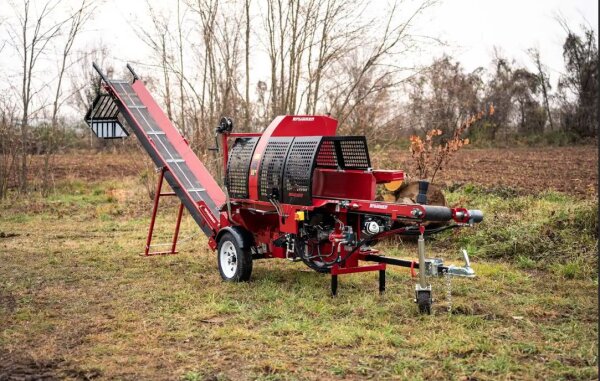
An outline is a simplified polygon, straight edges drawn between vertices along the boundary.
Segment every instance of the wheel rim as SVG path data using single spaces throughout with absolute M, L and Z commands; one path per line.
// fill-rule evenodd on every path
M 227 278 L 231 278 L 235 275 L 237 268 L 237 254 L 236 249 L 232 242 L 226 240 L 222 245 L 220 250 L 219 257 L 222 272 Z

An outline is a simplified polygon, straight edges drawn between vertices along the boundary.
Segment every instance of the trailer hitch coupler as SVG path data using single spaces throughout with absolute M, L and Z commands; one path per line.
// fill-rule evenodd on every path
M 447 271 L 448 275 L 464 277 L 470 278 L 475 277 L 475 271 L 471 268 L 470 264 L 470 260 L 466 248 L 461 250 L 465 264 L 465 265 L 461 267 L 452 265 L 447 267 Z

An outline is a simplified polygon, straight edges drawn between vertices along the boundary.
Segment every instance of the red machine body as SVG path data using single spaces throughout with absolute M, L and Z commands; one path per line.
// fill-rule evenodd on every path
M 362 136 L 336 136 L 337 121 L 327 116 L 279 116 L 261 133 L 233 133 L 231 120 L 224 118 L 217 131 L 221 138 L 220 150 L 223 158 L 225 193 L 167 117 L 129 66 L 134 78 L 133 82 L 106 79 L 98 67 L 94 66 L 104 81 L 107 94 L 99 96 L 86 116 L 86 120 L 95 133 L 103 129 L 102 138 L 119 137 L 128 133 L 106 133 L 105 128 L 116 132 L 121 126 L 115 110 L 119 111 L 160 170 L 161 174 L 145 255 L 149 254 L 158 198 L 162 195 L 177 195 L 208 238 L 209 246 L 218 251 L 219 268 L 223 279 L 237 281 L 249 279 L 252 260 L 263 258 L 282 258 L 303 262 L 316 271 L 332 274 L 332 294 L 337 292 L 337 275 L 357 272 L 380 271 L 380 291 L 384 290 L 386 263 L 419 269 L 419 263 L 380 256 L 372 246 L 385 237 L 395 234 L 413 234 L 421 237 L 428 232 L 423 223 L 427 221 L 452 222 L 451 227 L 480 222 L 484 216 L 478 211 L 421 204 L 399 204 L 376 200 L 376 185 L 405 179 L 403 170 L 372 170 L 366 139 Z M 173 193 L 161 193 L 162 175 L 173 189 Z M 180 208 L 172 248 L 170 252 L 174 254 L 182 208 Z M 449 269 L 437 261 L 436 270 L 444 271 Z M 423 283 L 417 292 L 430 292 Z M 105 105 L 107 96 L 114 104 Z
M 426 221 L 446 221 L 452 219 L 452 209 L 424 205 L 389 203 L 375 200 L 377 184 L 405 179 L 403 171 L 375 170 L 371 168 L 365 137 L 336 137 L 337 120 L 326 116 L 281 116 L 276 118 L 262 134 L 222 132 L 222 145 L 225 156 L 224 166 L 228 169 L 226 179 L 230 195 L 230 216 L 227 216 L 227 208 L 223 208 L 221 226 L 239 226 L 252 234 L 255 246 L 264 257 L 290 258 L 293 254 L 287 244 L 282 246 L 280 242 L 287 235 L 302 235 L 302 229 L 315 214 L 333 217 L 337 222 L 331 225 L 321 225 L 321 229 L 328 228 L 327 239 L 319 243 L 319 251 L 334 253 L 317 262 L 326 263 L 337 260 L 329 268 L 336 268 L 339 273 L 364 271 L 359 266 L 359 260 L 376 251 L 354 251 L 355 245 L 366 237 L 364 225 L 366 219 L 377 219 L 382 233 L 391 229 L 397 221 L 410 224 Z M 285 185 L 290 182 L 300 183 L 307 178 L 309 186 L 296 186 L 288 190 Z M 212 248 L 217 248 L 218 236 L 210 240 Z M 233 161 L 248 165 L 233 169 Z M 348 230 L 354 237 L 347 243 Z M 446 210 L 440 218 L 439 208 Z M 270 185 L 269 179 L 279 178 Z M 242 188 L 247 182 L 247 194 Z M 306 171 L 298 174 L 298 169 Z M 289 199 L 297 200 L 290 204 Z

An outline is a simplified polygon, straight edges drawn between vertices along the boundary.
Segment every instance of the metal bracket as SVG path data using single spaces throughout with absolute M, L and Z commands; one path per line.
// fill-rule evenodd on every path
M 152 211 L 152 215 L 149 227 L 146 244 L 144 251 L 145 252 L 139 255 L 143 256 L 166 255 L 178 253 L 176 249 L 184 206 L 184 204 L 180 203 L 177 214 L 175 229 L 172 240 L 170 244 L 170 249 L 165 251 L 150 252 L 152 245 L 153 232 L 159 205 L 159 200 L 161 196 L 176 196 L 175 192 L 162 193 L 162 186 L 165 172 L 169 170 L 165 167 L 161 167 L 159 171 L 160 172 L 156 192 L 154 198 L 154 202 Z
M 432 288 L 430 284 L 424 287 L 417 283 L 415 286 L 415 295 L 414 302 L 417 303 L 418 301 L 419 294 L 423 293 L 427 293 L 429 294 L 429 298 L 433 303 L 433 299 L 431 298 Z
M 425 262 L 425 272 L 427 276 L 435 276 L 442 275 L 439 269 L 444 263 L 442 259 L 436 258 L 432 258 L 430 259 L 426 259 Z

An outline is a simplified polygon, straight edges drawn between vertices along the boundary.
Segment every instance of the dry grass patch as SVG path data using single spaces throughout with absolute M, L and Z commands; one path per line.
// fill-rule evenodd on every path
M 205 240 L 189 216 L 183 220 L 180 255 L 155 258 L 138 258 L 144 243 L 149 211 L 142 186 L 133 178 L 124 181 L 65 186 L 63 191 L 47 199 L 34 198 L 27 203 L 3 203 L 0 220 L 0 298 L 0 354 L 0 369 L 27 369 L 32 374 L 48 374 L 56 378 L 230 380 L 404 379 L 409 380 L 453 379 L 497 380 L 592 379 L 596 376 L 597 352 L 597 279 L 586 276 L 566 277 L 558 270 L 521 267 L 518 261 L 480 259 L 473 264 L 479 275 L 475 280 L 455 279 L 452 283 L 452 314 L 448 314 L 444 280 L 436 280 L 434 316 L 419 316 L 412 301 L 413 281 L 405 269 L 390 270 L 387 295 L 379 297 L 375 273 L 341 277 L 339 298 L 328 297 L 329 278 L 304 269 L 303 265 L 279 260 L 256 262 L 250 284 L 224 284 L 219 278 L 214 254 L 207 250 Z M 155 242 L 169 240 L 176 209 L 164 207 Z M 443 240 L 429 247 L 442 246 L 440 255 L 449 260 L 459 261 L 454 247 Z M 392 255 L 414 256 L 414 243 L 405 243 L 392 250 Z M 467 232 L 464 239 L 474 239 Z

